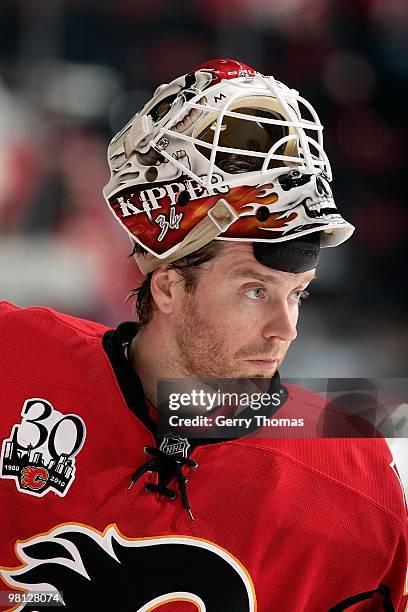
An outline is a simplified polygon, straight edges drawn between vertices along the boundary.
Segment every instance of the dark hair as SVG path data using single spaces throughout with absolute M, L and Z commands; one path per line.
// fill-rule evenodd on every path
M 168 264 L 169 268 L 176 270 L 184 282 L 184 286 L 187 293 L 194 293 L 196 286 L 200 268 L 205 263 L 215 258 L 223 248 L 222 242 L 214 240 L 196 251 L 186 256 Z M 144 279 L 140 286 L 132 290 L 127 297 L 127 301 L 135 296 L 135 312 L 141 327 L 146 325 L 151 319 L 155 306 L 154 300 L 151 291 L 151 279 L 154 272 L 149 272 Z M 138 253 L 144 254 L 147 251 L 137 243 L 134 243 L 133 251 L 128 255 L 131 257 Z

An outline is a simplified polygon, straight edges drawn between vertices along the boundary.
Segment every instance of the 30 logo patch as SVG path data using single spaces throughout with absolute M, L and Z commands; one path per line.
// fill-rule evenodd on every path
M 43 496 L 51 490 L 59 496 L 65 496 L 75 477 L 76 467 L 76 456 L 81 449 L 85 440 L 86 430 L 84 422 L 79 416 L 72 414 L 65 415 L 54 409 L 52 405 L 46 400 L 38 398 L 32 398 L 25 401 L 21 414 L 22 418 L 21 422 L 13 426 L 10 437 L 3 441 L 0 459 L 0 478 L 14 479 L 18 490 L 25 493 L 39 497 Z

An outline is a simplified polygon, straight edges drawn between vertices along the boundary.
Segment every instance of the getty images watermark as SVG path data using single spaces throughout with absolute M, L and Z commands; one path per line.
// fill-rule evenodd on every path
M 174 392 L 170 394 L 168 400 L 169 410 L 176 411 L 181 408 L 190 407 L 196 407 L 210 411 L 221 405 L 249 407 L 253 410 L 258 410 L 262 407 L 274 406 L 279 407 L 283 398 L 279 392 L 270 393 L 252 393 L 224 392 L 219 389 L 214 392 L 209 392 L 202 389 L 191 389 L 191 391 L 181 393 Z
M 196 407 L 200 412 L 194 416 L 169 415 L 168 422 L 171 428 L 195 427 L 204 428 L 241 428 L 248 430 L 252 427 L 301 427 L 305 424 L 303 418 L 296 419 L 280 418 L 269 418 L 264 414 L 248 414 L 248 409 L 255 411 L 265 408 L 275 409 L 281 406 L 283 399 L 281 392 L 267 393 L 251 393 L 223 392 L 219 389 L 214 392 L 209 392 L 202 389 L 193 389 L 189 392 L 179 393 L 174 392 L 169 395 L 168 406 L 170 411 L 178 411 L 183 408 Z M 233 409 L 230 415 L 221 413 L 227 407 Z M 204 410 L 208 412 L 215 412 L 214 417 L 206 414 L 200 414 Z M 239 406 L 241 412 L 235 413 Z
M 303 418 L 289 417 L 285 415 L 275 416 L 287 399 L 287 393 L 277 377 L 270 380 L 260 379 L 226 379 L 186 380 L 172 380 L 160 381 L 158 388 L 159 433 L 171 432 L 191 438 L 233 438 L 242 436 L 262 428 L 301 428 L 304 424 Z
M 252 435 L 259 437 L 298 438 L 351 437 L 408 437 L 408 379 L 293 379 L 282 381 L 277 375 L 270 380 L 261 378 L 249 379 L 162 380 L 158 382 L 158 434 L 163 435 L 172 434 L 189 438 L 234 438 Z

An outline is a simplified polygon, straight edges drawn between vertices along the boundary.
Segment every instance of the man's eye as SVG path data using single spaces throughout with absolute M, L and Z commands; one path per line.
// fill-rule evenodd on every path
M 295 301 L 301 304 L 302 301 L 308 298 L 310 294 L 308 291 L 304 290 L 299 290 L 295 292 L 294 293 L 295 297 Z
M 264 290 L 265 289 L 261 288 L 257 287 L 258 288 L 252 288 L 245 291 L 245 295 L 251 299 L 253 300 L 257 300 L 265 297 Z

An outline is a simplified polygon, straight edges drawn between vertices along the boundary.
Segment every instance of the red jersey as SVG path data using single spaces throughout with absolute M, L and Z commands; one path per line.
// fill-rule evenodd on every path
M 196 444 L 181 469 L 195 521 L 191 520 L 180 499 L 157 493 L 154 423 L 148 411 L 140 380 L 127 361 L 121 347 L 137 333 L 137 324 L 123 324 L 116 330 L 39 307 L 20 309 L 4 302 L 0 305 L 1 463 L 0 591 L 18 593 L 20 600 L 10 598 L 9 610 L 35 610 L 50 594 L 60 592 L 67 610 L 79 611 L 90 609 L 146 612 L 158 608 L 164 612 L 253 612 L 292 611 L 296 612 L 405 610 L 404 584 L 407 561 L 406 508 L 389 449 L 383 439 L 281 439 L 250 437 Z M 317 394 L 288 385 L 285 411 L 302 404 L 307 410 L 323 412 L 325 401 Z M 177 490 L 177 473 L 167 480 L 167 490 Z

